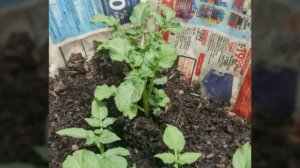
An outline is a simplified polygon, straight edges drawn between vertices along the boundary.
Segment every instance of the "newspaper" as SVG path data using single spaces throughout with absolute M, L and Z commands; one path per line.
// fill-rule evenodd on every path
M 184 75 L 183 80 L 187 83 L 195 82 L 200 84 L 203 92 L 217 100 L 230 102 L 233 111 L 250 120 L 251 112 L 251 52 L 251 0 L 201 0 L 197 1 L 189 0 L 162 0 L 163 3 L 173 8 L 176 12 L 176 18 L 186 28 L 185 32 L 178 34 L 168 34 L 164 37 L 178 49 L 179 58 L 177 67 Z
M 49 0 L 49 36 L 50 34 L 49 43 L 49 75 L 53 77 L 56 75 L 59 67 L 63 67 L 71 55 L 71 53 L 81 53 L 85 57 L 89 59 L 94 55 L 93 41 L 101 39 L 101 41 L 110 37 L 109 29 L 103 24 L 93 24 L 90 22 L 93 16 L 99 13 L 107 15 L 112 15 L 119 18 L 124 27 L 128 26 L 129 20 L 133 7 L 141 1 L 138 0 Z
M 161 4 L 165 4 L 173 8 L 176 12 L 176 19 L 186 28 L 185 32 L 178 34 L 166 34 L 165 38 L 178 49 L 178 70 L 184 74 L 183 80 L 187 83 L 196 82 L 201 84 L 202 91 L 207 94 L 218 100 L 231 102 L 232 110 L 246 118 L 250 118 L 251 108 L 251 88 L 250 90 L 251 72 L 250 68 L 251 62 L 251 0 L 153 0 L 149 0 L 152 7 L 158 10 Z M 91 17 L 97 13 L 103 13 L 107 15 L 114 15 L 119 17 L 124 25 L 128 25 L 132 8 L 140 1 L 134 0 L 49 0 L 50 54 L 50 76 L 54 76 L 57 72 L 58 67 L 63 66 L 72 53 L 79 53 L 88 58 L 92 57 L 94 53 L 93 46 L 93 40 L 102 40 L 109 37 L 109 30 L 106 26 L 101 24 L 93 25 L 90 24 Z M 111 5 L 120 5 L 113 11 Z

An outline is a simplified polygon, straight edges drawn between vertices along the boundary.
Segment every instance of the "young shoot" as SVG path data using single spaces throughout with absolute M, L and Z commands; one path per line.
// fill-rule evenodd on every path
M 180 164 L 181 165 L 191 164 L 195 162 L 200 158 L 202 154 L 201 153 L 189 152 L 182 153 L 183 150 L 185 145 L 185 140 L 183 135 L 181 131 L 176 128 L 177 127 L 171 125 L 167 125 L 167 127 L 164 132 L 163 139 L 164 143 L 166 144 L 169 149 L 173 151 L 173 153 L 167 152 L 169 153 L 164 153 L 156 154 L 154 157 L 161 159 L 165 164 L 172 164 L 174 168 L 179 168 Z
M 63 136 L 69 136 L 74 138 L 85 139 L 85 143 L 88 145 L 94 145 L 98 147 L 99 151 L 97 154 L 92 151 L 85 149 L 81 149 L 76 151 L 71 155 L 67 156 L 66 160 L 63 163 L 62 168 L 74 168 L 78 167 L 87 168 L 127 168 L 128 163 L 124 156 L 130 155 L 128 150 L 122 147 L 118 147 L 107 149 L 105 147 L 106 144 L 110 144 L 121 139 L 114 133 L 107 129 L 111 125 L 116 121 L 116 118 L 108 117 L 108 109 L 103 100 L 108 98 L 115 94 L 116 90 L 114 86 L 109 87 L 106 85 L 101 86 L 97 86 L 94 96 L 95 97 L 93 101 L 91 106 L 91 110 L 92 116 L 89 118 L 85 118 L 85 120 L 93 129 L 88 130 L 81 128 L 69 128 L 63 129 L 58 131 L 57 134 Z M 103 90 L 106 92 L 101 92 L 102 94 L 98 93 Z

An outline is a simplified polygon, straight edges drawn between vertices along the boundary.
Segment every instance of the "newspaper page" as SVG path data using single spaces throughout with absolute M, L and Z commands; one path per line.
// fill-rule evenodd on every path
M 199 82 L 203 92 L 217 100 L 230 102 L 232 106 L 232 110 L 244 117 L 250 119 L 251 113 L 251 52 L 251 0 L 245 0 L 163 0 L 162 3 L 171 7 L 175 10 L 177 19 L 186 29 L 183 33 L 177 34 L 167 34 L 165 38 L 178 49 L 179 58 L 178 63 L 178 70 L 182 72 L 184 76 L 183 79 L 186 83 Z
M 134 6 L 139 3 L 139 0 L 49 0 L 49 36 L 50 34 L 49 43 L 49 61 L 50 65 L 49 70 L 49 75 L 53 77 L 57 72 L 58 68 L 64 66 L 66 62 L 72 53 L 81 53 L 85 58 L 90 58 L 94 55 L 93 46 L 93 41 L 110 37 L 109 29 L 103 24 L 93 24 L 90 22 L 93 16 L 99 13 L 111 16 L 115 16 L 119 18 L 121 22 L 125 27 L 128 26 L 130 16 Z

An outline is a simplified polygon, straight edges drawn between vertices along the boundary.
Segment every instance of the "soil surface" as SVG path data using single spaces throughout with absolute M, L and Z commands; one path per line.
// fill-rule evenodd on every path
M 34 151 L 34 147 L 39 146 L 46 145 L 47 136 L 46 136 L 47 124 L 46 126 L 48 107 L 48 56 L 48 44 L 46 43 L 42 46 L 38 46 L 30 38 L 27 33 L 12 33 L 4 44 L 0 44 L 0 121 L 1 125 L 0 130 L 1 134 L 0 143 L 0 163 L 21 162 L 32 163 L 36 165 L 45 166 L 47 165 L 47 161 L 45 161 Z
M 190 87 L 182 83 L 180 79 L 180 74 L 173 69 L 166 73 L 169 79 L 164 88 L 171 100 L 171 104 L 157 117 L 145 118 L 142 114 L 131 121 L 122 117 L 117 110 L 112 100 L 108 102 L 109 111 L 111 116 L 118 117 L 118 121 L 110 128 L 114 131 L 121 137 L 122 141 L 112 145 L 115 146 L 123 146 L 130 150 L 131 155 L 128 159 L 131 166 L 134 162 L 138 168 L 159 168 L 163 166 L 160 160 L 152 158 L 154 154 L 161 153 L 167 151 L 162 139 L 163 132 L 167 124 L 172 124 L 178 127 L 184 133 L 186 140 L 186 145 L 184 151 L 203 152 L 202 158 L 194 164 L 190 166 L 184 166 L 187 168 L 196 168 L 200 167 L 211 168 L 224 168 L 231 167 L 231 159 L 233 154 L 238 147 L 247 141 L 250 141 L 251 131 L 250 123 L 236 116 L 227 110 L 228 109 L 225 104 L 215 102 L 203 95 L 198 94 L 199 86 Z M 94 90 L 97 85 L 105 84 L 110 85 L 119 85 L 128 69 L 123 63 L 113 63 L 103 55 L 96 55 L 92 61 L 87 61 L 78 54 L 74 54 L 68 63 L 66 68 L 60 69 L 59 74 L 55 79 L 50 79 L 49 97 L 50 113 L 49 117 L 50 127 L 50 153 L 51 159 L 49 168 L 60 168 L 64 159 L 76 149 L 85 147 L 83 141 L 67 137 L 60 137 L 54 133 L 61 129 L 71 127 L 81 127 L 88 128 L 88 125 L 84 122 L 83 118 L 90 116 L 90 107 Z

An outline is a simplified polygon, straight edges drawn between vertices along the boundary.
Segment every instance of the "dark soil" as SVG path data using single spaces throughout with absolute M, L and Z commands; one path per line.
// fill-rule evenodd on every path
M 184 133 L 186 140 L 186 144 L 185 151 L 201 152 L 204 154 L 201 160 L 191 166 L 184 166 L 188 168 L 201 167 L 209 168 L 218 167 L 231 167 L 231 159 L 234 152 L 240 145 L 250 140 L 251 132 L 250 123 L 236 116 L 229 112 L 224 104 L 215 102 L 203 95 L 198 94 L 198 86 L 190 87 L 183 84 L 180 80 L 180 74 L 175 70 L 170 70 L 167 74 L 169 78 L 168 82 L 164 88 L 171 99 L 171 103 L 168 108 L 157 117 L 149 118 L 145 118 L 142 114 L 131 121 L 122 117 L 115 107 L 112 101 L 107 102 L 110 110 L 110 115 L 119 118 L 112 129 L 121 137 L 122 141 L 114 145 L 121 145 L 130 149 L 132 155 L 128 158 L 131 164 L 136 163 L 137 168 L 157 168 L 162 167 L 160 160 L 154 159 L 153 155 L 167 150 L 162 140 L 162 135 L 166 124 L 172 124 L 178 127 Z M 76 149 L 84 147 L 83 141 L 71 138 L 58 136 L 54 133 L 61 129 L 69 127 L 80 127 L 89 128 L 82 118 L 90 116 L 90 105 L 92 100 L 92 96 L 96 85 L 106 84 L 110 85 L 114 84 L 117 85 L 122 81 L 124 74 L 128 69 L 125 65 L 118 63 L 111 63 L 105 56 L 95 56 L 91 62 L 87 62 L 79 55 L 73 55 L 68 63 L 66 68 L 60 69 L 59 74 L 55 79 L 50 78 L 50 103 L 50 113 L 49 117 L 50 127 L 50 153 L 51 157 L 50 168 L 60 168 L 63 160 Z
M 1 134 L 0 143 L 0 163 L 19 162 L 33 163 L 33 164 L 46 166 L 47 161 L 43 161 L 34 151 L 34 147 L 37 146 L 46 145 L 46 134 L 47 124 L 46 126 L 48 107 L 48 95 L 47 91 L 48 85 L 48 47 L 47 43 L 41 47 L 36 45 L 29 37 L 27 33 L 13 33 L 8 39 L 5 44 L 0 45 L 0 121 L 1 125 L 0 130 Z

